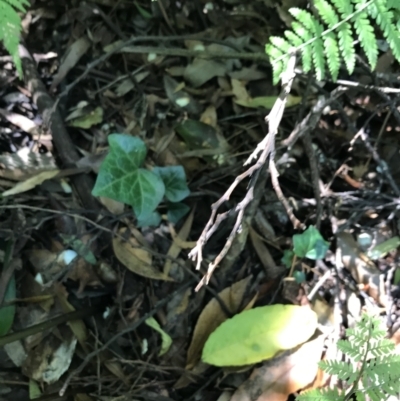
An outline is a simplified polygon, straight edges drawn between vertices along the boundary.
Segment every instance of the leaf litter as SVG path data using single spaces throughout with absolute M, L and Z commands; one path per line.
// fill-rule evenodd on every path
M 196 285 L 225 244 L 234 223 L 233 211 L 249 187 L 245 180 L 230 195 L 217 226 L 204 247 L 199 272 L 187 253 L 197 244 L 215 203 L 243 171 L 243 164 L 267 132 L 264 118 L 279 97 L 279 89 L 271 86 L 272 77 L 263 48 L 269 37 L 290 22 L 287 8 L 303 5 L 292 1 L 278 5 L 254 0 L 237 7 L 240 2 L 212 2 L 199 8 L 194 3 L 132 2 L 96 1 L 94 5 L 66 3 L 65 9 L 49 4 L 28 11 L 26 18 L 26 44 L 37 60 L 36 73 L 55 98 L 74 151 L 56 141 L 58 131 L 49 129 L 50 112 L 42 113 L 33 81 L 19 82 L 5 53 L 1 53 L 0 169 L 2 200 L 0 207 L 1 272 L 0 276 L 1 368 L 5 370 L 2 394 L 6 400 L 57 397 L 59 392 L 71 391 L 75 400 L 122 399 L 128 395 L 136 399 L 285 400 L 305 388 L 326 387 L 334 380 L 318 372 L 318 361 L 336 357 L 334 337 L 356 322 L 364 310 L 380 310 L 388 323 L 388 333 L 398 345 L 400 301 L 398 263 L 399 230 L 397 204 L 400 177 L 397 160 L 399 120 L 384 104 L 389 100 L 362 87 L 325 109 L 311 133 L 312 153 L 301 140 L 289 147 L 284 142 L 323 93 L 321 88 L 306 89 L 304 79 L 295 80 L 277 139 L 276 159 L 281 189 L 294 215 L 309 228 L 305 233 L 294 229 L 281 198 L 268 179 L 255 196 L 256 213 L 246 215 L 239 229 L 242 243 L 235 243 L 210 279 L 209 285 L 196 292 Z M 319 325 L 312 338 L 253 367 L 212 368 L 200 360 L 205 344 L 218 326 L 243 311 L 277 304 L 301 305 L 316 312 Z M 317 161 L 323 214 L 318 215 L 311 160 Z M 111 162 L 113 168 L 125 172 L 120 184 L 107 177 L 106 165 Z M 382 58 L 379 71 L 398 75 L 398 67 Z M 356 136 L 352 124 L 367 121 L 368 136 Z M 289 330 L 292 345 L 300 334 L 301 324 Z M 350 80 L 360 82 L 369 78 L 359 73 Z M 235 333 L 225 333 L 227 345 Z M 395 85 L 383 78 L 387 87 Z

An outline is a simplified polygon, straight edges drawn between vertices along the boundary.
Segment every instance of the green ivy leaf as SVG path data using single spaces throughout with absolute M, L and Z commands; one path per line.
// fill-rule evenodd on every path
M 313 260 L 323 259 L 329 247 L 329 242 L 325 241 L 318 230 L 313 226 L 311 226 L 301 234 L 297 234 L 293 236 L 293 242 L 294 252 L 297 256 L 301 258 L 306 257 Z
M 137 217 L 148 214 L 154 211 L 163 198 L 165 191 L 165 187 L 161 178 L 153 172 L 140 168 L 146 156 L 147 150 L 143 141 L 138 138 L 123 134 L 111 134 L 108 138 L 110 148 L 109 153 L 101 165 L 95 186 L 92 191 L 93 196 L 103 196 L 131 205 Z
M 159 212 L 155 211 L 152 212 L 147 214 L 143 214 L 138 217 L 137 220 L 137 224 L 136 222 L 137 227 L 155 227 L 159 226 L 160 222 L 161 222 L 162 218 Z
M 168 203 L 167 208 L 167 216 L 169 221 L 173 224 L 175 224 L 183 217 L 189 212 L 190 208 L 188 205 L 178 202 L 180 203 Z
M 301 284 L 301 283 L 305 282 L 306 278 L 305 273 L 302 271 L 294 271 L 293 274 L 293 276 L 297 283 Z
M 283 257 L 281 258 L 281 262 L 288 268 L 290 268 L 292 266 L 292 262 L 295 255 L 295 253 L 291 250 L 284 250 Z
M 187 197 L 190 193 L 186 181 L 186 177 L 185 172 L 182 166 L 168 166 L 166 167 L 155 167 L 152 171 L 156 174 L 163 180 L 165 187 L 165 195 L 167 199 L 171 202 L 178 202 L 182 200 Z

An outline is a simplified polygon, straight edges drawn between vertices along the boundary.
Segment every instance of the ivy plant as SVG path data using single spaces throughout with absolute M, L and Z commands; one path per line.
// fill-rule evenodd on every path
M 369 399 L 375 401 L 381 401 L 388 400 L 390 396 L 399 399 L 400 389 L 400 355 L 396 354 L 394 342 L 386 338 L 386 330 L 380 318 L 365 314 L 355 327 L 346 330 L 347 340 L 340 340 L 337 344 L 338 349 L 346 356 L 346 360 L 328 360 L 319 362 L 320 368 L 331 375 L 336 375 L 344 384 L 343 390 L 337 386 L 330 389 L 316 389 L 305 392 L 296 398 L 296 401 L 346 401 L 354 399 L 362 401 Z
M 188 211 L 188 207 L 180 202 L 189 195 L 190 191 L 187 186 L 185 172 L 182 166 L 156 167 L 152 169 L 144 168 L 143 165 L 147 152 L 146 144 L 140 139 L 126 134 L 115 133 L 108 136 L 109 152 L 102 164 L 94 187 L 92 191 L 93 195 L 107 197 L 122 202 L 131 206 L 138 220 L 139 225 L 159 225 L 162 216 L 156 210 L 160 203 L 165 198 L 168 205 L 174 205 L 168 208 L 168 218 L 173 222 L 180 218 Z
M 396 59 L 400 62 L 400 36 L 399 32 L 400 18 L 400 0 L 312 0 L 310 11 L 297 8 L 288 9 L 294 20 L 291 30 L 286 30 L 283 37 L 272 36 L 266 47 L 266 52 L 269 56 L 273 69 L 273 83 L 278 83 L 281 73 L 285 71 L 289 57 L 290 51 L 297 51 L 301 53 L 303 72 L 315 71 L 316 79 L 320 81 L 324 79 L 328 69 L 332 78 L 336 82 L 342 61 L 350 75 L 354 71 L 356 56 L 354 41 L 358 40 L 371 68 L 375 68 L 378 58 L 378 33 L 373 25 L 378 27 Z
M 0 0 L 0 41 L 2 41 L 6 49 L 12 57 L 17 69 L 19 76 L 22 76 L 22 71 L 21 62 L 18 51 L 18 46 L 20 38 L 21 26 L 21 19 L 17 12 L 19 11 L 24 13 L 30 4 L 28 0 Z
M 307 258 L 313 260 L 320 260 L 324 258 L 329 247 L 329 242 L 325 241 L 317 228 L 313 226 L 309 226 L 303 233 L 294 235 L 292 239 L 293 245 L 293 249 L 285 250 L 282 259 L 282 263 L 289 268 L 293 267 L 297 258 Z M 294 271 L 293 275 L 298 282 L 304 281 L 305 277 L 303 272 Z

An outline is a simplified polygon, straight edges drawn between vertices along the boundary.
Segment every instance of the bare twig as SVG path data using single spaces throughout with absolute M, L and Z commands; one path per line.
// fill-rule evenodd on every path
M 304 148 L 308 157 L 310 166 L 311 178 L 314 194 L 316 201 L 317 205 L 316 212 L 316 221 L 315 226 L 319 229 L 322 216 L 322 210 L 323 212 L 321 197 L 320 185 L 319 181 L 320 181 L 318 164 L 312 144 L 311 136 L 310 132 L 306 132 L 303 136 L 302 140 Z
M 280 146 L 285 147 L 292 147 L 298 139 L 311 130 L 315 128 L 320 118 L 325 107 L 334 101 L 348 90 L 348 88 L 338 87 L 331 93 L 329 97 L 324 97 L 319 99 L 307 116 L 303 119 L 301 123 L 297 125 L 290 135 L 285 140 L 281 141 Z
M 228 201 L 232 193 L 239 183 L 248 177 L 252 177 L 249 184 L 249 188 L 244 198 L 236 207 L 234 211 L 237 215 L 236 221 L 223 248 L 214 261 L 209 264 L 207 272 L 196 288 L 197 292 L 204 284 L 208 284 L 210 277 L 215 269 L 227 253 L 231 246 L 234 238 L 241 226 L 244 214 L 246 208 L 253 198 L 255 185 L 259 176 L 260 170 L 270 156 L 272 161 L 275 149 L 275 139 L 284 111 L 287 99 L 290 92 L 294 77 L 294 72 L 296 57 L 293 52 L 290 58 L 287 69 L 282 75 L 282 89 L 280 94 L 269 114 L 266 118 L 269 130 L 267 135 L 260 143 L 244 165 L 250 164 L 253 159 L 257 160 L 255 164 L 247 169 L 244 173 L 236 177 L 234 181 L 220 199 L 211 206 L 211 215 L 196 245 L 189 254 L 189 258 L 196 261 L 196 269 L 199 270 L 203 259 L 202 251 L 206 243 L 222 221 L 227 218 L 230 212 L 226 212 L 222 214 L 217 214 L 219 207 L 224 203 Z
M 279 200 L 284 207 L 295 229 L 303 229 L 305 228 L 304 224 L 299 221 L 295 216 L 293 212 L 293 209 L 285 197 L 280 187 L 279 180 L 278 181 L 279 174 L 276 168 L 275 162 L 272 158 L 269 163 L 269 168 L 271 176 L 271 181 L 275 192 Z

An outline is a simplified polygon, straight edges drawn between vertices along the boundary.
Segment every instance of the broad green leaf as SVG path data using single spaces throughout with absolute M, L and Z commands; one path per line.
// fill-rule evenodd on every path
M 182 166 L 169 166 L 165 167 L 154 167 L 153 172 L 160 176 L 164 183 L 165 189 L 165 195 L 167 199 L 171 202 L 179 202 L 185 198 L 190 194 L 186 181 L 186 177 L 185 172 Z
M 388 253 L 392 251 L 393 251 L 400 246 L 400 237 L 396 236 L 395 236 L 377 245 L 371 249 L 367 252 L 367 256 L 374 260 L 376 260 L 384 256 Z
M 161 222 L 162 218 L 159 212 L 155 211 L 152 212 L 147 214 L 143 214 L 138 217 L 137 220 L 137 227 L 155 227 L 159 226 L 160 222 Z
M 178 133 L 184 140 L 189 147 L 193 149 L 199 149 L 218 148 L 220 144 L 216 129 L 210 125 L 196 120 L 188 119 L 177 125 L 175 129 Z
M 70 121 L 68 123 L 69 126 L 87 129 L 93 126 L 93 125 L 100 124 L 103 120 L 103 109 L 100 107 L 98 107 L 86 114 Z
M 141 139 L 124 134 L 110 134 L 109 139 L 110 151 L 101 166 L 95 185 L 92 192 L 94 196 L 103 196 L 131 205 L 137 217 L 149 214 L 154 211 L 163 198 L 165 191 L 164 183 L 159 176 L 152 172 L 138 167 L 140 167 L 144 160 L 146 155 L 146 147 Z
M 16 305 L 8 305 L 10 306 L 0 307 L 0 337 L 1 337 L 7 334 L 11 328 L 13 323 L 16 310 Z M 4 297 L 4 302 L 10 301 L 16 299 L 16 284 L 14 274 L 13 274 L 8 284 Z
M 190 207 L 188 205 L 178 202 L 180 203 L 168 203 L 167 208 L 167 215 L 168 221 L 169 221 L 173 224 L 175 224 L 190 211 Z
M 158 322 L 152 317 L 151 317 L 147 319 L 146 319 L 145 323 L 156 331 L 161 335 L 162 341 L 161 349 L 158 355 L 160 356 L 164 355 L 168 351 L 172 344 L 172 338 L 163 330 L 161 328 Z
M 395 285 L 399 285 L 400 283 L 400 269 L 398 268 L 396 268 L 394 276 L 394 283 Z
M 280 351 L 291 349 L 308 340 L 315 332 L 317 325 L 317 314 L 309 308 L 293 305 L 286 305 L 278 304 L 270 306 L 264 306 L 245 311 L 222 323 L 209 337 L 203 349 L 202 360 L 206 363 L 217 366 L 241 366 L 256 363 L 272 358 Z
M 306 257 L 313 260 L 323 259 L 329 247 L 329 242 L 325 241 L 319 232 L 314 226 L 311 226 L 301 234 L 297 234 L 293 236 L 293 242 L 294 252 L 297 256 L 301 258 Z

